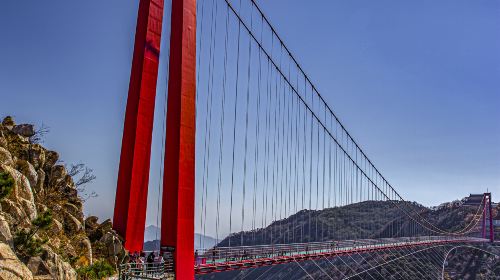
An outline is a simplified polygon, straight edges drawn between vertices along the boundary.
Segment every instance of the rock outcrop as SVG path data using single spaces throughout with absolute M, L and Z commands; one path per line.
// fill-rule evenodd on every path
M 9 225 L 2 214 L 0 214 L 0 242 L 1 242 L 5 243 L 11 247 L 13 246 L 12 234 L 11 234 Z
M 35 130 L 33 125 L 29 124 L 23 124 L 19 125 L 16 125 L 12 127 L 11 131 L 16 134 L 20 135 L 24 137 L 31 137 L 35 135 Z
M 94 259 L 106 259 L 109 263 L 114 263 L 118 257 L 125 254 L 120 238 L 112 229 L 110 220 L 100 224 L 95 217 L 85 218 L 83 212 L 83 204 L 72 177 L 68 173 L 64 165 L 58 164 L 59 156 L 57 152 L 48 150 L 33 141 L 36 137 L 36 131 L 33 125 L 25 124 L 16 125 L 11 117 L 6 117 L 0 125 L 0 173 L 7 174 L 14 181 L 12 191 L 7 196 L 0 198 L 0 280 L 5 279 L 77 279 L 76 269 L 80 266 L 92 264 Z M 52 222 L 50 228 L 36 231 L 34 237 L 42 241 L 41 253 L 30 255 L 22 254 L 16 246 L 16 236 L 23 230 L 28 230 L 33 227 L 32 221 L 47 210 L 52 216 Z
M 14 252 L 13 252 L 11 247 L 4 243 L 0 242 L 0 280 L 6 280 L 19 279 L 28 280 L 33 279 L 33 274 L 26 265 L 19 260 Z

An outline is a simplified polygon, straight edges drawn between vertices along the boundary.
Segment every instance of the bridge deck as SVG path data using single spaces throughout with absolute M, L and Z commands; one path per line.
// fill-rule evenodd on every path
M 450 243 L 477 242 L 485 242 L 489 240 L 478 238 L 451 238 L 431 236 L 416 238 L 396 238 L 335 241 L 292 244 L 267 245 L 214 248 L 202 251 L 196 261 L 195 268 L 195 274 L 206 274 L 216 272 L 220 272 L 276 265 L 307 260 L 367 253 L 377 251 L 443 244 Z

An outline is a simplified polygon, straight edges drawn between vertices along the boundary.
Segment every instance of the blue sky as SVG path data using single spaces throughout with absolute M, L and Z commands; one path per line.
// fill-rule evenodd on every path
M 262 8 L 327 101 L 378 168 L 405 198 L 431 205 L 465 196 L 471 192 L 483 192 L 487 188 L 500 195 L 500 53 L 500 2 L 495 0 L 473 1 L 450 0 L 436 1 L 328 1 L 267 0 L 260 2 Z M 60 152 L 61 159 L 68 163 L 82 162 L 94 169 L 97 179 L 89 188 L 97 192 L 99 197 L 89 201 L 85 208 L 86 213 L 108 218 L 112 215 L 121 137 L 133 46 L 138 1 L 98 0 L 77 1 L 52 0 L 48 1 L 1 1 L 0 6 L 0 115 L 14 115 L 17 121 L 48 125 L 51 130 L 45 141 L 45 145 Z M 157 122 L 153 146 L 152 171 L 148 225 L 156 222 L 155 213 L 161 143 L 160 125 Z M 163 104 L 163 94 L 158 94 L 158 103 Z

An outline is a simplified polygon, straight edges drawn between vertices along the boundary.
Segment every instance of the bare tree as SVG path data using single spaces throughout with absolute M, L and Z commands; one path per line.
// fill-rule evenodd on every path
M 82 163 L 76 164 L 71 164 L 69 168 L 67 166 L 66 169 L 68 170 L 68 174 L 72 177 L 79 195 L 80 199 L 84 202 L 91 198 L 98 197 L 97 193 L 94 191 L 88 192 L 87 188 L 86 188 L 88 184 L 94 181 L 96 177 L 93 173 L 93 169 L 89 168 Z
M 30 145 L 31 144 L 40 144 L 44 142 L 44 136 L 50 132 L 50 128 L 42 123 L 39 127 L 37 127 L 34 133 L 34 135 L 29 138 Z

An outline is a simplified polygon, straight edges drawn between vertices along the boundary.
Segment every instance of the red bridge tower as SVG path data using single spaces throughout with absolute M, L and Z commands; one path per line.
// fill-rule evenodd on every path
M 161 247 L 173 250 L 176 279 L 194 279 L 194 230 L 195 164 L 195 102 L 196 16 L 196 0 L 172 0 L 171 32 L 168 91 L 166 144 L 163 189 L 161 235 Z M 134 52 L 127 103 L 118 178 L 113 222 L 114 228 L 125 240 L 125 248 L 131 252 L 141 251 L 143 246 L 147 201 L 152 135 L 158 72 L 164 0 L 140 0 L 135 38 Z

